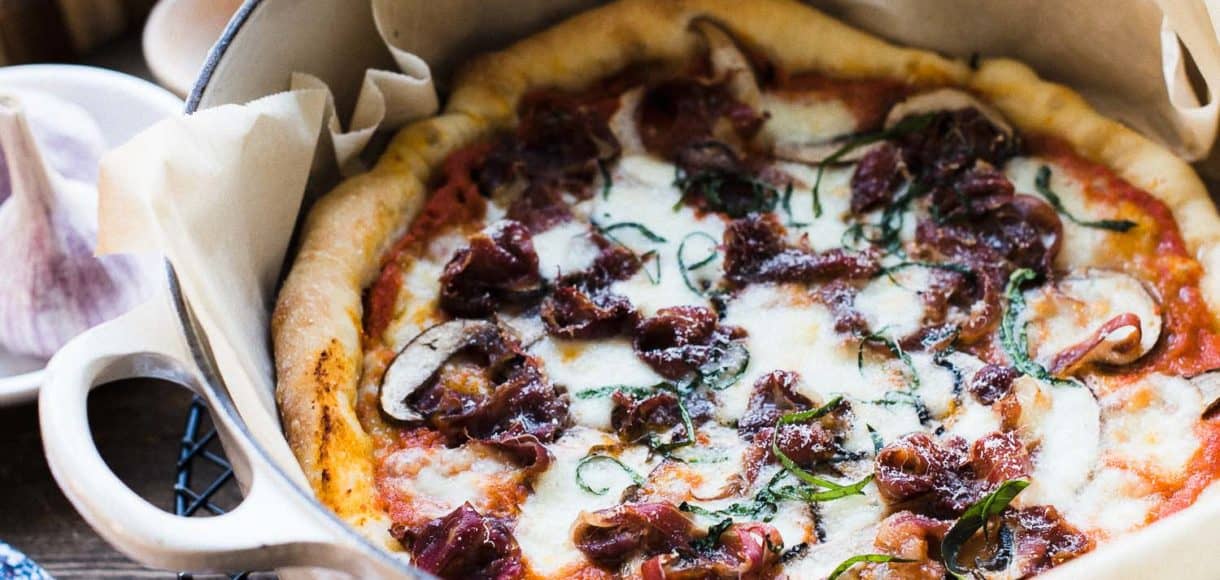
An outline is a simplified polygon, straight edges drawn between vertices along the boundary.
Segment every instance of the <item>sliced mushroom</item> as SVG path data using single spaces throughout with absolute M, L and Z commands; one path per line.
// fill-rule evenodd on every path
M 834 156 L 843 148 L 846 141 L 840 138 L 815 143 L 777 142 L 773 149 L 773 154 L 779 159 L 810 164 L 820 164 Z M 853 147 L 834 158 L 834 163 L 841 164 L 847 164 L 857 162 L 874 149 L 884 146 L 884 142 L 875 142 L 870 144 Z
M 428 383 L 448 360 L 464 348 L 472 345 L 480 340 L 492 337 L 500 331 L 497 325 L 485 320 L 457 319 L 430 327 L 415 337 L 402 349 L 391 363 L 384 376 L 380 393 L 381 406 L 384 412 L 393 418 L 405 421 L 423 420 L 422 416 L 408 405 L 408 399 L 419 389 Z
M 497 314 L 496 318 L 501 328 L 506 329 L 513 334 L 515 339 L 522 349 L 527 349 L 547 335 L 545 324 L 536 309 L 532 309 L 528 312 L 514 315 L 508 314 Z
M 637 112 L 645 90 L 641 86 L 627 91 L 620 95 L 618 108 L 608 121 L 609 128 L 619 143 L 624 157 L 644 152 L 645 148 L 640 136 Z
M 692 26 L 707 42 L 713 80 L 726 81 L 730 93 L 736 100 L 757 110 L 760 108 L 762 96 L 752 65 L 730 34 L 719 25 L 707 19 L 698 19 L 692 22 Z
M 980 101 L 970 94 L 960 90 L 948 88 L 941 88 L 933 91 L 917 94 L 895 105 L 888 114 L 885 123 L 885 128 L 891 128 L 907 117 L 928 113 L 942 111 L 955 111 L 973 108 L 977 110 L 993 124 L 998 127 L 1005 133 L 1011 136 L 1014 132 L 1011 126 L 998 111 Z
M 1086 269 L 1063 278 L 1058 283 L 1035 290 L 1028 303 L 1027 317 L 1030 323 L 1030 342 L 1036 358 L 1055 376 L 1068 376 L 1092 364 L 1119 365 L 1130 364 L 1145 355 L 1158 341 L 1163 326 L 1159 302 L 1152 291 L 1138 279 L 1120 272 L 1098 269 Z
M 1213 417 L 1220 411 L 1220 369 L 1215 369 L 1201 374 L 1191 378 L 1190 381 L 1200 392 L 1204 404 L 1201 418 L 1206 419 Z

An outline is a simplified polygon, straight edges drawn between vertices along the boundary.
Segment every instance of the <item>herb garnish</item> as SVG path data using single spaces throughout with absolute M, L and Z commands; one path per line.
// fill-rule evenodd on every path
M 598 158 L 597 161 L 597 165 L 602 181 L 602 196 L 603 200 L 608 199 L 613 181 L 605 160 Z
M 645 478 L 631 468 L 612 456 L 600 454 L 590 454 L 582 458 L 578 463 L 575 469 L 575 477 L 577 485 L 586 492 L 596 495 L 603 495 L 607 493 L 610 488 L 594 488 L 586 483 L 583 478 L 582 471 L 588 465 L 594 462 L 609 462 L 621 468 L 631 479 L 637 485 L 642 485 L 646 482 Z
M 718 510 L 711 510 L 686 502 L 679 504 L 679 510 L 710 518 L 737 517 L 768 522 L 776 515 L 780 501 L 791 500 L 809 503 L 825 502 L 856 495 L 863 495 L 862 491 L 874 478 L 870 474 L 859 481 L 845 485 L 826 482 L 836 487 L 825 490 L 819 490 L 806 485 L 778 485 L 790 472 L 780 469 L 749 501 L 737 502 Z
M 1026 479 L 1012 479 L 1004 482 L 994 491 L 968 507 L 947 533 L 941 543 L 941 554 L 947 569 L 958 578 L 965 578 L 971 573 L 969 569 L 962 567 L 958 561 L 958 556 L 963 546 L 978 530 L 983 529 L 986 536 L 985 525 L 989 519 L 1002 513 L 1019 493 L 1031 483 Z
M 635 230 L 651 242 L 660 243 L 665 243 L 667 239 L 651 230 L 642 224 L 636 222 L 624 221 L 604 226 L 593 223 L 594 227 L 602 234 L 610 238 L 621 245 L 626 245 L 609 234 L 613 231 L 626 228 Z
M 692 540 L 690 544 L 692 548 L 698 551 L 710 551 L 715 549 L 719 542 L 721 536 L 733 523 L 732 518 L 726 518 L 708 528 L 707 535 L 702 538 Z
M 656 250 L 651 250 L 639 256 L 641 264 L 641 268 L 652 285 L 659 285 L 661 280 L 662 267 L 660 254 Z M 650 261 L 655 264 L 655 271 L 650 271 L 647 264 Z
M 1137 223 L 1130 220 L 1114 220 L 1110 219 L 1092 220 L 1080 220 L 1065 208 L 1059 195 L 1050 188 L 1051 170 L 1048 166 L 1043 165 L 1038 169 L 1035 179 L 1035 188 L 1041 195 L 1045 197 L 1054 209 L 1070 221 L 1081 226 L 1115 231 L 1123 234 L 1135 227 Z
M 802 481 L 811 485 L 836 491 L 853 485 L 845 486 L 817 476 L 801 468 L 781 450 L 778 444 L 778 436 L 783 426 L 806 422 L 815 420 L 835 410 L 843 400 L 842 395 L 833 398 L 825 404 L 818 408 L 794 413 L 785 414 L 778 419 L 772 436 L 771 445 L 772 453 L 786 470 Z M 861 493 L 858 488 L 854 493 Z
M 695 231 L 688 234 L 682 239 L 677 251 L 677 262 L 685 285 L 696 294 L 702 296 L 706 296 L 706 290 L 697 288 L 690 278 L 688 273 L 710 263 L 719 256 L 719 241 L 709 234 L 702 231 Z M 710 249 L 710 253 L 691 264 L 687 264 L 685 254 L 687 243 L 693 238 L 709 240 L 712 245 Z
M 1015 369 L 1024 374 L 1055 385 L 1068 386 L 1081 386 L 1079 382 L 1071 379 L 1063 379 L 1052 376 L 1048 370 L 1029 357 L 1026 324 L 1020 322 L 1020 316 L 1026 305 L 1024 297 L 1020 287 L 1026 282 L 1034 279 L 1037 275 L 1033 270 L 1026 268 L 1015 270 L 1010 276 L 1005 291 L 1007 305 L 1001 321 L 1000 332 L 1000 341 L 1005 352 L 1012 361 Z
M 921 424 L 927 424 L 931 419 L 931 414 L 922 399 L 913 393 L 906 391 L 891 390 L 886 392 L 884 396 L 880 399 L 866 401 L 871 404 L 882 406 L 909 405 L 914 409 Z
M 782 196 L 781 206 L 787 216 L 788 220 L 785 226 L 788 227 L 805 227 L 811 225 L 810 223 L 801 222 L 797 222 L 794 218 L 791 206 L 791 200 L 793 193 L 793 187 L 790 181 Z
M 921 385 L 920 377 L 910 355 L 893 339 L 881 334 L 885 329 L 881 331 L 865 335 L 859 343 L 857 357 L 858 370 L 863 376 L 863 359 L 865 346 L 870 343 L 882 344 L 908 368 L 911 390 L 919 389 Z
M 683 193 L 673 207 L 675 212 L 681 207 L 689 192 L 697 192 L 702 196 L 709 210 L 726 213 L 733 218 L 739 218 L 754 212 L 763 213 L 773 211 L 782 196 L 782 192 L 776 186 L 743 172 L 709 169 L 693 172 L 686 172 L 679 167 L 676 171 L 674 185 Z M 733 181 L 744 183 L 750 186 L 752 198 L 748 207 L 741 208 L 729 206 L 720 194 L 726 184 Z
M 717 355 L 698 369 L 699 383 L 713 390 L 722 390 L 736 383 L 746 371 L 750 360 L 750 353 L 741 341 L 729 341 L 726 346 L 716 348 Z
M 635 397 L 647 397 L 655 394 L 659 391 L 665 391 L 674 395 L 677 402 L 678 409 L 681 417 L 684 434 L 683 438 L 665 442 L 655 433 L 649 435 L 646 443 L 653 450 L 667 455 L 672 450 L 694 444 L 695 430 L 692 419 L 684 401 L 685 395 L 689 394 L 693 388 L 691 384 L 682 385 L 663 382 L 650 386 L 610 385 L 586 390 L 576 393 L 576 397 L 583 400 L 598 398 L 609 396 L 616 392 L 621 391 Z
M 886 554 L 861 554 L 849 558 L 838 565 L 830 574 L 826 580 L 834 580 L 853 566 L 858 563 L 866 562 L 871 563 L 886 563 L 890 562 L 901 563 L 913 562 L 913 560 L 906 559 Z
M 837 162 L 856 148 L 922 130 L 930 124 L 936 113 L 925 113 L 904 118 L 894 126 L 888 129 L 861 134 L 850 137 L 840 147 L 819 163 L 812 191 L 814 217 L 820 217 L 822 213 L 819 192 L 824 172 L 826 167 Z

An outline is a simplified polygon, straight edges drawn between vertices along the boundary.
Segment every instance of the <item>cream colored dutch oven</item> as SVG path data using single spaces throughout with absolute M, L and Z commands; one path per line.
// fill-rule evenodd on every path
M 166 267 L 167 288 L 157 299 L 74 340 L 53 359 L 40 400 L 41 429 L 51 470 L 69 499 L 91 525 L 114 546 L 141 562 L 166 569 L 219 571 L 279 569 L 284 576 L 316 575 L 319 568 L 343 571 L 358 577 L 426 577 L 399 559 L 363 539 L 316 501 L 288 466 L 275 463 L 288 449 L 278 429 L 251 429 L 256 422 L 239 414 L 230 394 L 249 385 L 228 383 L 218 370 L 207 340 L 191 316 L 191 296 L 184 296 L 171 267 Z M 85 408 L 89 391 L 102 383 L 133 377 L 157 377 L 186 385 L 206 399 L 246 498 L 241 505 L 227 514 L 209 518 L 181 518 L 168 513 L 138 497 L 106 466 L 91 437 Z M 368 0 L 246 0 L 212 52 L 187 105 L 188 112 L 229 103 L 242 103 L 283 90 L 291 72 L 308 72 L 326 81 L 335 91 L 340 111 L 349 106 L 366 68 L 391 68 L 393 64 L 374 27 Z M 1220 502 L 1212 499 L 1108 545 L 1047 575 L 1059 578 L 1220 578 L 1220 572 L 1211 563 L 1213 538 L 1220 536 Z M 431 63 L 442 87 L 447 70 L 474 52 L 499 46 L 593 2 L 589 0 L 559 0 L 545 4 L 536 14 L 515 15 L 512 23 L 487 17 L 492 11 L 470 10 L 444 33 L 445 42 L 418 52 Z M 422 11 L 474 6 L 474 0 L 461 0 L 452 5 L 426 3 Z M 331 184 L 311 183 L 311 190 L 323 191 Z M 493 0 L 504 7 L 515 6 L 512 0 Z

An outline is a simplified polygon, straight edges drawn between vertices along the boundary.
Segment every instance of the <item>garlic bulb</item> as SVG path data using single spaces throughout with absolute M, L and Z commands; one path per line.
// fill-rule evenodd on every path
M 21 101 L 13 95 L 0 94 L 0 140 L 12 194 L 0 206 L 0 260 L 5 272 L 0 278 L 0 347 L 13 353 L 48 357 L 72 337 L 133 307 L 145 296 L 148 279 L 146 261 L 127 256 L 95 257 L 97 192 L 92 184 L 66 178 L 49 165 L 40 151 L 24 115 Z
M 100 129 L 86 111 L 72 103 L 46 92 L 26 89 L 15 91 L 6 88 L 6 92 L 21 99 L 24 113 L 36 142 L 40 146 L 46 162 L 63 177 L 88 183 L 96 183 L 98 175 L 98 162 L 107 147 Z M 0 204 L 11 195 L 11 185 L 3 151 L 3 143 L 0 141 Z

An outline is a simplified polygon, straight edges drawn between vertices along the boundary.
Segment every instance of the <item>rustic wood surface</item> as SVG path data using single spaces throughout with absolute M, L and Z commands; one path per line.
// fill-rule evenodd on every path
M 0 409 L 0 538 L 35 560 L 57 578 L 175 578 L 176 571 L 150 569 L 139 564 L 112 548 L 82 519 L 55 484 L 44 458 L 38 427 L 38 405 L 34 403 Z M 186 390 L 168 383 L 142 380 L 113 383 L 95 390 L 89 400 L 89 420 L 98 447 L 108 464 L 131 488 L 156 505 L 173 512 L 173 490 L 179 446 L 192 395 Z M 138 34 L 130 34 L 86 59 L 83 64 L 113 68 L 150 80 L 150 75 L 141 55 Z M 215 501 L 227 509 L 239 504 L 240 496 L 235 485 L 229 485 Z M 211 474 L 202 470 L 195 475 L 202 481 Z M 219 575 L 197 575 L 193 578 L 225 578 Z

